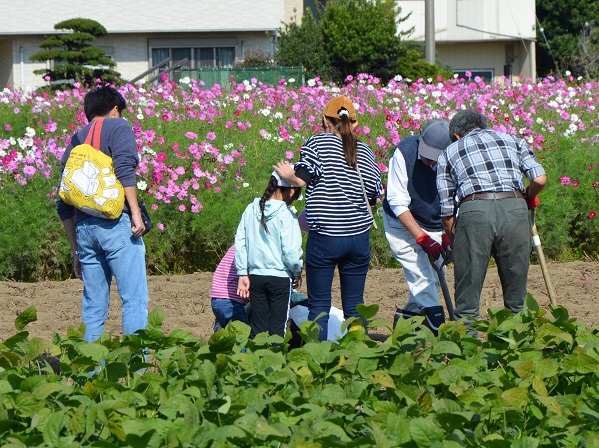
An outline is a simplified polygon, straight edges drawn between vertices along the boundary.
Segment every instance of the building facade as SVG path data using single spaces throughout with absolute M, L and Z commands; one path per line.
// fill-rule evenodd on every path
M 22 90 L 42 87 L 45 83 L 41 76 L 32 74 L 34 70 L 46 68 L 46 63 L 30 62 L 29 57 L 40 50 L 39 45 L 48 35 L 59 34 L 53 25 L 65 20 L 81 17 L 95 20 L 106 28 L 108 35 L 95 40 L 90 44 L 103 48 L 106 54 L 117 63 L 117 69 L 125 80 L 133 79 L 168 57 L 175 61 L 189 58 L 189 68 L 230 68 L 234 62 L 243 59 L 247 51 L 257 51 L 272 55 L 276 44 L 277 30 L 285 23 L 300 19 L 304 7 L 303 0 L 182 0 L 174 0 L 170 2 L 151 0 L 133 0 L 125 1 L 105 0 L 98 4 L 92 4 L 78 0 L 45 1 L 39 0 L 3 2 L 0 26 L 0 85 Z
M 488 80 L 495 79 L 504 75 L 535 79 L 536 75 L 535 53 L 536 31 L 536 17 L 535 0 L 434 0 L 434 29 L 436 53 L 436 62 L 449 66 L 454 73 L 464 74 L 467 70 L 474 76 L 478 75 Z M 398 5 L 401 9 L 401 18 L 409 14 L 408 19 L 399 26 L 405 32 L 413 27 L 413 33 L 408 39 L 424 42 L 425 34 L 425 0 L 399 0 Z

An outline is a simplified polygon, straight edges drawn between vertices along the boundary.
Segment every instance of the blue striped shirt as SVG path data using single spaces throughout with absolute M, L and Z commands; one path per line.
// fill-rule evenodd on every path
M 357 170 L 349 166 L 345 160 L 341 138 L 334 133 L 324 133 L 311 136 L 300 150 L 300 160 L 295 165 L 296 170 L 301 168 L 309 173 L 311 178 L 306 188 L 306 217 L 310 230 L 329 236 L 347 236 L 356 235 L 368 231 L 373 221 L 368 211 L 369 206 L 365 200 Z M 358 163 L 368 198 L 373 199 L 379 195 L 382 187 L 380 169 L 375 161 L 373 152 L 364 142 L 358 142 Z
M 441 155 L 438 160 L 437 177 L 437 186 L 440 196 L 442 217 L 449 217 L 454 215 L 456 204 L 471 194 L 486 192 L 504 192 L 519 191 L 524 193 L 523 174 L 530 180 L 545 174 L 544 168 L 535 160 L 533 151 L 529 149 L 525 141 L 512 135 L 490 129 L 475 129 L 459 140 L 451 144 Z

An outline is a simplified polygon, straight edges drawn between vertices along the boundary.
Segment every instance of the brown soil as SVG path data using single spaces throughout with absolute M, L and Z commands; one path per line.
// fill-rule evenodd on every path
M 38 320 L 28 325 L 27 329 L 32 337 L 51 338 L 55 332 L 64 337 L 69 326 L 79 327 L 81 320 L 81 303 L 82 283 L 77 279 L 58 282 L 51 281 L 32 283 L 0 282 L 0 301 L 3 305 L 4 310 L 0 318 L 0 342 L 16 333 L 14 322 L 17 315 L 33 304 L 37 310 Z M 188 275 L 166 276 L 154 276 L 149 278 L 150 308 L 161 307 L 165 315 L 163 330 L 166 334 L 177 328 L 187 329 L 199 336 L 210 337 L 214 319 L 210 305 L 211 272 L 202 272 Z M 597 302 L 599 283 L 599 262 L 549 263 L 548 272 L 557 294 L 557 303 L 567 309 L 570 315 L 594 328 L 599 324 L 599 306 Z M 379 316 L 391 321 L 396 308 L 404 305 L 407 301 L 407 288 L 401 269 L 370 270 L 367 280 L 365 299 L 367 304 L 380 304 Z M 487 317 L 486 309 L 502 307 L 502 294 L 496 269 L 490 266 L 481 299 L 481 317 Z M 541 269 L 537 264 L 530 267 L 529 290 L 542 307 L 549 310 L 550 302 Z M 106 323 L 106 330 L 120 333 L 120 301 L 115 285 L 113 287 L 110 315 Z M 445 277 L 453 296 L 453 271 L 450 266 Z M 338 282 L 333 287 L 334 305 L 340 307 Z M 380 330 L 383 337 L 386 330 Z

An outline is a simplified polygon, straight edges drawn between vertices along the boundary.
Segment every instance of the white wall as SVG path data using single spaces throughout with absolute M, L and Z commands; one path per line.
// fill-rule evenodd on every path
M 435 22 L 435 37 L 437 41 L 452 42 L 482 40 L 486 41 L 497 40 L 516 40 L 523 39 L 532 40 L 536 38 L 535 0 L 434 0 Z M 415 40 L 424 40 L 425 22 L 425 0 L 398 0 L 398 4 L 401 8 L 400 16 L 403 17 L 412 12 L 411 16 L 399 26 L 400 30 L 407 30 L 414 26 L 414 33 L 409 38 Z
M 1 10 L 0 35 L 31 34 L 55 34 L 54 26 L 57 22 L 77 17 L 89 18 L 97 21 L 105 27 L 109 33 L 132 33 L 203 31 L 242 31 L 273 29 L 277 29 L 286 18 L 285 11 L 298 2 L 297 0 L 159 0 L 103 0 L 98 3 L 78 0 L 3 0 Z

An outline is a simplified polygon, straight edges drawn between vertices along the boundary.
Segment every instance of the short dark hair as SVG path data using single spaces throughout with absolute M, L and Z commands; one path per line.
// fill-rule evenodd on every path
M 460 138 L 465 136 L 471 131 L 476 128 L 485 129 L 488 127 L 486 117 L 482 114 L 473 110 L 461 110 L 454 115 L 449 124 L 449 131 L 451 140 L 456 142 L 456 138 L 454 134 L 457 134 Z
M 89 122 L 96 117 L 101 117 L 106 115 L 116 106 L 120 114 L 126 107 L 126 101 L 122 95 L 113 86 L 101 86 L 89 91 L 84 98 L 84 112 Z

